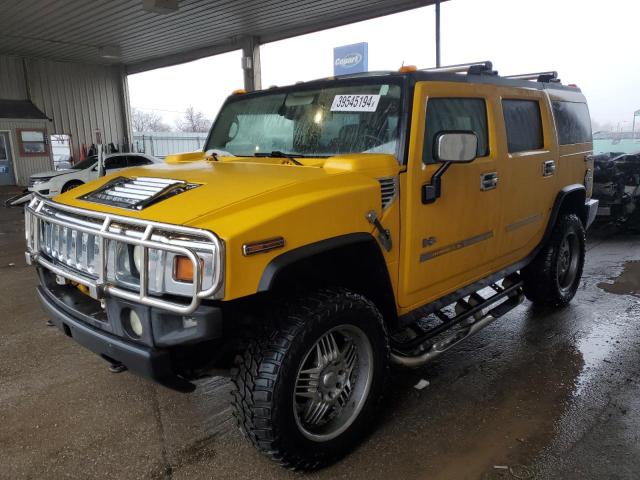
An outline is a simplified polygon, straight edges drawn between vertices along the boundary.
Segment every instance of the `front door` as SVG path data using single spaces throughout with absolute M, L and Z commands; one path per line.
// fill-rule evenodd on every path
M 489 85 L 467 85 L 459 83 L 418 82 L 415 89 L 408 168 L 404 178 L 401 262 L 398 299 L 403 310 L 407 311 L 443 296 L 484 277 L 491 273 L 496 260 L 500 220 L 500 168 L 502 161 L 497 148 L 495 131 L 497 103 L 493 87 Z M 440 196 L 430 203 L 423 200 L 423 186 L 432 182 L 433 176 L 441 164 L 433 159 L 434 136 L 443 131 L 473 131 L 478 138 L 477 158 L 469 164 L 452 164 L 442 177 Z
M 13 171 L 13 161 L 11 147 L 8 132 L 0 132 L 0 185 L 15 185 L 15 179 Z

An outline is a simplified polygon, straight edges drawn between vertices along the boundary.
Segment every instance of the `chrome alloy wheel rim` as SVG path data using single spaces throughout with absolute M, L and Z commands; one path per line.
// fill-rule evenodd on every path
M 293 406 L 296 423 L 302 434 L 313 441 L 322 442 L 335 438 L 344 432 L 358 416 L 368 396 L 373 375 L 373 353 L 370 341 L 361 329 L 353 325 L 341 325 L 326 332 L 309 350 L 304 357 L 298 370 L 294 392 Z
M 579 243 L 577 235 L 571 231 L 563 239 L 560 245 L 558 256 L 558 281 L 560 286 L 563 291 L 570 289 L 575 280 L 578 268 L 579 254 Z

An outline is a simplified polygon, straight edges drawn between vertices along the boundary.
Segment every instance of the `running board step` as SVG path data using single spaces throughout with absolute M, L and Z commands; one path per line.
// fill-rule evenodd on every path
M 421 345 L 427 345 L 426 351 L 417 355 L 407 355 L 397 349 L 391 352 L 391 362 L 404 366 L 414 368 L 419 367 L 431 361 L 435 358 L 478 332 L 520 304 L 524 297 L 521 290 L 521 281 L 503 290 L 500 294 L 488 299 L 485 303 L 470 310 L 460 319 L 456 318 L 449 321 L 448 324 L 458 324 L 465 318 L 469 318 L 469 312 L 476 313 L 483 310 L 482 305 L 492 303 L 509 294 L 509 298 L 480 316 L 475 316 L 475 321 L 470 324 L 455 328 L 452 334 L 430 344 L 431 334 L 426 338 Z

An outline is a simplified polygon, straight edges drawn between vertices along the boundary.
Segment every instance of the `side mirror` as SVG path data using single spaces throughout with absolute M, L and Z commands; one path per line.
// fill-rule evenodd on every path
M 450 165 L 457 163 L 467 163 L 471 162 L 476 158 L 478 141 L 475 133 L 471 131 L 443 131 L 436 135 L 434 146 L 434 157 L 436 161 L 442 162 L 441 165 L 433 175 L 429 184 L 422 185 L 422 203 L 427 204 L 434 203 L 441 194 L 441 179 L 444 174 Z
M 467 163 L 472 161 L 476 158 L 478 141 L 476 134 L 470 131 L 445 131 L 440 133 L 436 136 L 434 157 L 438 161 L 450 163 Z

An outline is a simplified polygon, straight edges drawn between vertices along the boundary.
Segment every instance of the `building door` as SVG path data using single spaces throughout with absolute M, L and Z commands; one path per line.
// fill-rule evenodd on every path
M 10 142 L 8 132 L 0 132 L 0 185 L 15 185 L 15 179 L 13 171 L 13 160 Z

